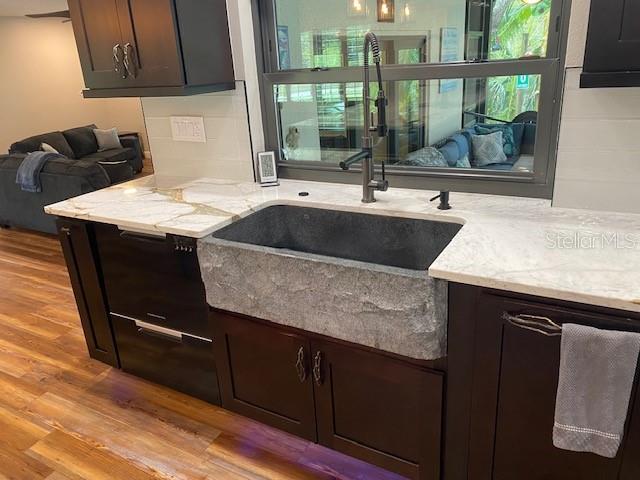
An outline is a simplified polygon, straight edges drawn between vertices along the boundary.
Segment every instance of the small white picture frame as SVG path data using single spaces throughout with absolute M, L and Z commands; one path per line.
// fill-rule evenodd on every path
M 275 154 L 272 150 L 271 152 L 262 152 L 258 153 L 258 181 L 263 186 L 269 186 L 278 185 L 277 167 L 276 163 Z

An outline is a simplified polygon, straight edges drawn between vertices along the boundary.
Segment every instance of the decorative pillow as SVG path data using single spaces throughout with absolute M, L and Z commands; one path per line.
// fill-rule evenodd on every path
M 58 150 L 55 149 L 55 148 L 50 145 L 46 143 L 42 143 L 40 147 L 42 151 L 50 153 L 54 153 L 59 154 Z
M 484 135 L 472 135 L 472 145 L 474 157 L 477 165 L 481 167 L 490 164 L 506 162 L 507 159 L 503 147 L 503 132 L 499 131 Z
M 471 168 L 470 160 L 469 159 L 469 155 L 467 154 L 460 158 L 455 166 L 457 168 Z
M 106 150 L 123 148 L 118 137 L 118 133 L 116 127 L 111 129 L 104 130 L 100 129 L 93 129 L 94 134 L 96 138 L 98 145 L 98 151 L 104 151 Z
M 511 157 L 519 155 L 519 146 L 516 142 L 513 129 L 511 125 L 502 125 L 490 126 L 488 125 L 484 126 L 476 125 L 475 130 L 478 135 L 485 135 L 497 132 L 502 132 L 503 136 L 503 149 L 506 156 Z
M 399 164 L 406 165 L 424 167 L 449 167 L 442 153 L 437 149 L 433 147 L 426 147 L 406 155 L 408 156 Z

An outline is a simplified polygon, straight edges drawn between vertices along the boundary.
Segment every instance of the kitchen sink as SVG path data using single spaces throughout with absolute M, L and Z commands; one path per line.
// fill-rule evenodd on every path
M 265 208 L 214 233 L 213 237 L 229 241 L 333 257 L 413 270 L 427 270 L 462 227 L 458 224 L 445 222 L 413 219 L 285 205 L 278 205 Z
M 217 309 L 254 317 L 416 359 L 431 360 L 445 356 L 448 295 L 447 282 L 428 276 L 428 268 L 462 227 L 453 223 L 338 211 L 298 206 L 277 205 L 265 208 L 231 224 L 198 241 L 198 259 L 209 305 Z

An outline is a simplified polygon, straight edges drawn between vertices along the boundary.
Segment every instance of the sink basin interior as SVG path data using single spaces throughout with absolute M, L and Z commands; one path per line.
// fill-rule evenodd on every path
M 463 226 L 453 223 L 393 217 L 295 206 L 277 205 L 256 212 L 214 233 L 213 237 L 230 241 L 328 256 L 414 270 L 426 270 Z

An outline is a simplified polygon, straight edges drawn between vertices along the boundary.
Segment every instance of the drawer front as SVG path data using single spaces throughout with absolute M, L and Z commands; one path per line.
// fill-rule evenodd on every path
M 195 245 L 195 240 L 169 236 L 159 237 L 123 231 L 112 225 L 95 225 L 96 239 L 103 274 L 108 306 L 111 313 L 133 318 L 206 338 L 211 337 L 207 325 L 207 313 L 206 294 L 202 283 Z
M 212 341 L 138 321 L 111 315 L 122 369 L 127 372 L 215 404 L 220 405 L 220 399 L 217 375 L 212 345 Z

